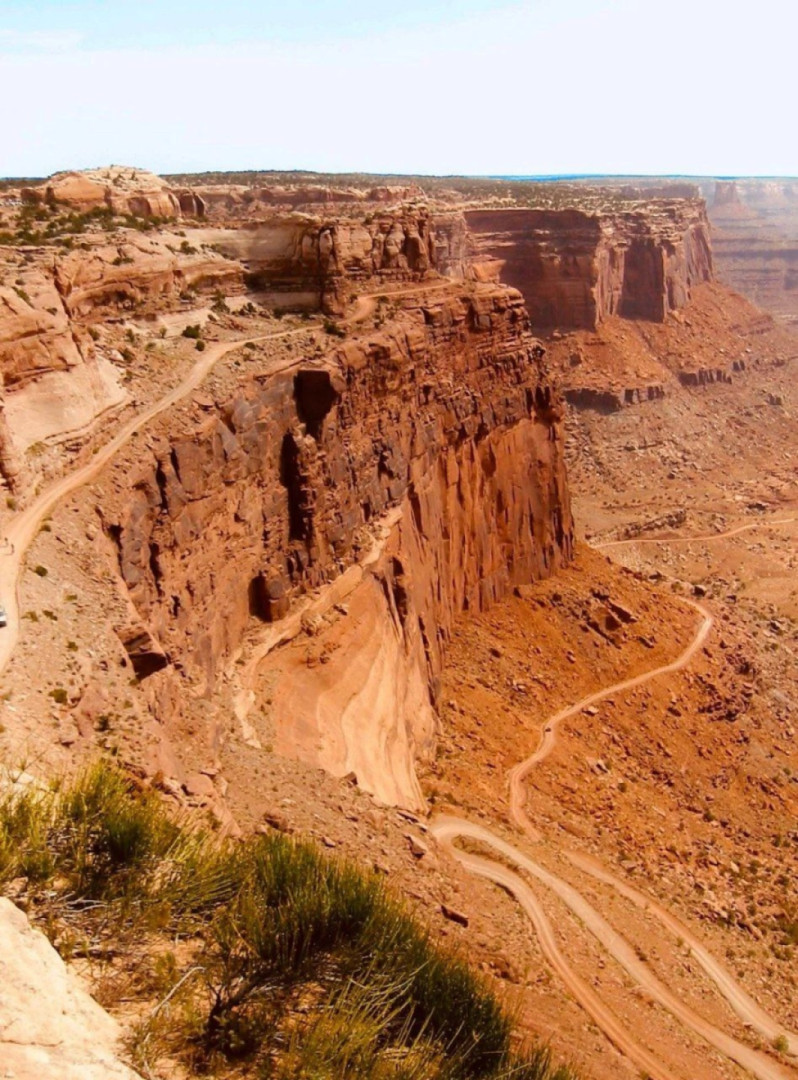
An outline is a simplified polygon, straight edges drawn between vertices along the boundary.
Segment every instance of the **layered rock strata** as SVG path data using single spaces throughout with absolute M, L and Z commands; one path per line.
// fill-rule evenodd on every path
M 202 201 L 211 220 L 250 219 L 257 214 L 276 209 L 317 212 L 319 206 L 356 205 L 364 208 L 373 203 L 378 210 L 387 204 L 397 205 L 425 199 L 424 192 L 415 185 L 378 185 L 368 189 L 312 184 L 303 185 L 275 183 L 257 185 L 229 184 L 201 185 L 193 191 Z
M 177 301 L 182 292 L 189 290 L 211 293 L 217 290 L 235 292 L 242 288 L 243 272 L 241 266 L 208 250 L 181 253 L 169 237 L 153 239 L 130 232 L 116 243 L 96 242 L 87 250 L 73 251 L 54 261 L 54 282 L 69 315 L 76 317 L 117 310 L 139 310 L 150 301 L 162 306 Z
M 258 288 L 284 294 L 288 301 L 306 296 L 309 303 L 336 314 L 342 310 L 352 288 L 373 281 L 419 281 L 434 272 L 454 278 L 466 277 L 469 261 L 467 231 L 464 218 L 458 213 L 431 215 L 425 210 L 403 211 L 399 210 L 359 221 L 344 219 L 312 219 L 297 215 L 275 217 L 253 229 L 219 232 L 215 242 L 226 253 L 242 260 L 249 270 L 251 283 Z
M 685 306 L 695 284 L 712 279 L 713 271 L 708 222 L 703 202 L 697 199 L 662 199 L 613 211 L 584 211 L 576 208 L 552 210 L 469 210 L 464 213 L 478 256 L 498 260 L 500 278 L 523 292 L 534 329 L 594 329 L 603 319 L 615 314 L 625 318 L 662 321 L 669 312 Z
M 798 181 L 792 180 L 742 180 L 707 182 L 706 187 L 719 277 L 757 304 L 792 323 L 798 321 Z
M 279 626 L 303 593 L 332 587 L 373 548 L 387 513 L 396 515 L 332 631 L 324 622 L 302 628 L 323 654 L 324 635 L 332 632 L 331 654 L 307 671 L 278 720 L 284 743 L 338 773 L 353 769 L 367 786 L 396 802 L 419 803 L 412 762 L 430 751 L 435 731 L 433 704 L 445 645 L 454 616 L 463 609 L 482 610 L 517 585 L 553 572 L 571 556 L 572 526 L 563 464 L 561 411 L 518 292 L 488 285 L 457 289 L 435 303 L 421 301 L 386 332 L 346 342 L 317 363 L 300 364 L 293 372 L 248 381 L 208 421 L 144 463 L 116 520 L 108 520 L 106 529 L 117 545 L 121 575 L 143 620 L 187 674 L 210 690 L 254 619 Z M 169 678 L 163 671 L 152 677 L 153 686 Z

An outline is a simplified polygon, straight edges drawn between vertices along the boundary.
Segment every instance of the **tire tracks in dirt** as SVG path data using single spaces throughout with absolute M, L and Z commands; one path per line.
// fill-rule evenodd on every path
M 797 1075 L 765 1054 L 737 1040 L 695 1012 L 654 974 L 633 948 L 575 888 L 528 857 L 486 827 L 452 816 L 441 816 L 430 821 L 430 832 L 466 869 L 510 891 L 534 925 L 544 955 L 579 1003 L 621 1052 L 655 1080 L 675 1080 L 674 1073 L 635 1038 L 594 991 L 568 963 L 558 946 L 550 923 L 534 893 L 520 876 L 498 862 L 455 848 L 454 840 L 467 837 L 487 845 L 555 893 L 641 988 L 685 1026 L 760 1080 L 789 1080 Z M 509 771 L 510 818 L 533 843 L 543 839 L 527 815 L 524 783 L 530 772 L 552 752 L 561 723 L 598 701 L 634 688 L 655 678 L 683 670 L 703 646 L 713 626 L 712 614 L 698 602 L 686 600 L 702 618 L 690 643 L 675 660 L 595 692 L 562 709 L 544 723 L 537 750 Z M 689 942 L 697 961 L 739 1018 L 767 1037 L 788 1039 L 790 1053 L 796 1053 L 796 1037 L 761 1009 L 702 944 L 660 905 L 607 872 L 594 860 L 564 852 L 576 867 L 611 885 L 638 906 L 645 907 L 671 932 Z

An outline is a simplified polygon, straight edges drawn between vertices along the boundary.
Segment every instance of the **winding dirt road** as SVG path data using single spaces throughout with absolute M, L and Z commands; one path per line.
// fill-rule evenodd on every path
M 556 894 L 636 983 L 685 1026 L 760 1080 L 789 1080 L 797 1075 L 763 1053 L 745 1045 L 699 1015 L 656 976 L 625 939 L 573 886 L 549 871 L 485 827 L 454 816 L 440 816 L 430 822 L 430 832 L 468 870 L 503 887 L 514 896 L 532 922 L 544 954 L 575 998 L 618 1049 L 654 1080 L 674 1080 L 674 1074 L 643 1045 L 623 1025 L 592 988 L 571 967 L 558 948 L 550 923 L 527 883 L 505 865 L 453 846 L 458 838 L 470 838 L 488 846 Z M 685 927 L 660 905 L 604 870 L 595 860 L 565 852 L 575 866 L 617 889 L 626 898 L 651 912 L 671 932 L 688 944 L 700 965 L 740 1018 L 770 1040 L 780 1037 L 787 1040 L 790 1054 L 798 1052 L 798 1038 L 761 1009 L 731 975 Z M 704 643 L 713 625 L 713 616 L 700 604 L 687 600 L 702 618 L 690 645 L 673 661 L 598 691 L 565 708 L 545 722 L 538 748 L 509 772 L 510 818 L 533 842 L 542 838 L 527 816 L 524 782 L 532 769 L 547 757 L 555 745 L 559 724 L 595 703 L 686 667 Z
M 715 984 L 722 995 L 744 1023 L 772 1043 L 780 1037 L 788 1041 L 790 1054 L 798 1056 L 798 1034 L 788 1030 L 774 1021 L 737 982 L 733 976 L 706 948 L 688 927 L 650 896 L 607 871 L 598 861 L 580 852 L 564 851 L 565 857 L 580 870 L 613 887 L 616 891 L 641 909 L 653 916 L 678 940 L 689 947 L 691 955 Z
M 586 708 L 614 694 L 623 692 L 643 684 L 658 676 L 676 672 L 684 668 L 703 645 L 713 625 L 713 617 L 701 604 L 687 600 L 689 604 L 697 610 L 702 617 L 702 622 L 693 640 L 677 659 L 671 663 L 650 670 L 639 675 L 590 694 L 576 703 L 563 709 L 548 720 L 544 725 L 538 748 L 526 759 L 513 767 L 509 774 L 510 794 L 510 812 L 512 820 L 533 840 L 540 840 L 540 834 L 530 821 L 525 811 L 526 797 L 524 782 L 531 770 L 549 755 L 555 744 L 559 725 L 565 720 L 581 712 Z
M 710 542 L 729 538 L 754 529 L 791 524 L 798 520 L 793 517 L 778 520 L 748 523 L 720 533 L 702 534 L 685 537 L 638 537 L 620 540 L 600 542 L 590 544 L 597 549 L 603 549 L 614 547 L 630 546 L 642 543 L 659 544 L 683 544 L 697 542 Z

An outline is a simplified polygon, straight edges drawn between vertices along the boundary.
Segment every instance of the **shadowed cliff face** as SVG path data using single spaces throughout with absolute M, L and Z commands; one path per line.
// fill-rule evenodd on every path
M 534 329 L 592 329 L 610 315 L 661 322 L 669 311 L 684 307 L 695 284 L 712 279 L 712 259 L 706 215 L 702 200 L 679 200 L 652 200 L 646 207 L 592 214 L 577 209 L 557 210 L 514 210 L 466 211 L 465 216 L 479 257 L 496 259 L 500 262 L 499 277 L 523 292 Z
M 245 384 L 205 425 L 144 466 L 133 480 L 126 510 L 108 528 L 117 545 L 122 576 L 140 613 L 191 677 L 211 688 L 253 617 L 279 628 L 303 593 L 331 588 L 372 549 L 377 551 L 337 618 L 305 627 L 322 662 L 309 667 L 303 645 L 301 681 L 292 678 L 292 649 L 279 649 L 266 659 L 287 688 L 274 694 L 279 745 L 339 773 L 351 771 L 384 798 L 415 805 L 420 801 L 412 761 L 430 751 L 435 733 L 434 701 L 447 636 L 458 611 L 484 609 L 518 584 L 552 573 L 571 557 L 572 526 L 563 465 L 561 414 L 518 292 L 488 285 L 462 289 L 403 315 L 390 332 L 344 343 L 317 365 Z

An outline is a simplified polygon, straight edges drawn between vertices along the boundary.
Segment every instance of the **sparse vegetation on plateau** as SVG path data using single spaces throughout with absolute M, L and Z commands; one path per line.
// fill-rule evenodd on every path
M 486 982 L 472 971 L 463 957 L 437 949 L 426 931 L 388 891 L 380 876 L 322 854 L 316 846 L 275 833 L 234 842 L 170 818 L 158 796 L 112 766 L 99 762 L 67 786 L 53 789 L 7 782 L 0 789 L 0 886 L 23 887 L 31 917 L 45 925 L 63 953 L 101 954 L 109 943 L 130 965 L 122 995 L 143 1001 L 142 1019 L 131 1040 L 131 1053 L 141 1069 L 156 1076 L 160 1059 L 178 1059 L 198 1074 L 245 1067 L 248 1075 L 281 1080 L 356 1078 L 383 1080 L 470 1080 L 511 1077 L 521 1080 L 573 1080 L 570 1068 L 553 1066 L 545 1048 L 519 1054 L 511 1049 L 511 1020 Z
M 118 214 L 108 207 L 98 207 L 84 212 L 72 211 L 55 203 L 27 203 L 22 206 L 17 217 L 14 230 L 7 228 L 0 232 L 0 245 L 27 246 L 56 243 L 66 247 L 72 246 L 74 236 L 94 232 L 110 232 L 120 228 L 128 228 L 143 232 L 149 232 L 162 226 L 165 221 L 156 217 L 141 218 L 131 214 Z M 115 265 L 121 265 L 131 260 L 120 253 Z

